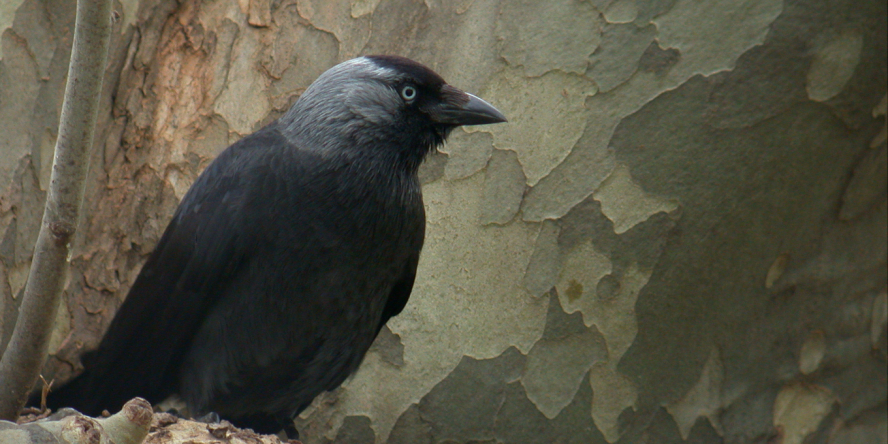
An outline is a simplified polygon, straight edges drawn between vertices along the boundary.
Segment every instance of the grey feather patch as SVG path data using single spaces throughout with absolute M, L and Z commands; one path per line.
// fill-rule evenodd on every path
M 389 68 L 381 67 L 365 56 L 342 63 L 327 71 L 311 85 L 281 119 L 286 137 L 298 146 L 310 147 L 321 152 L 342 154 L 342 149 L 362 141 L 361 130 L 369 128 L 388 129 L 403 104 L 398 94 L 390 85 L 404 76 Z

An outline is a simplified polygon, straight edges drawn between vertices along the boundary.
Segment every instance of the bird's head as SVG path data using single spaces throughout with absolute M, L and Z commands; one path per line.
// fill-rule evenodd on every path
M 452 129 L 462 125 L 492 124 L 506 121 L 505 116 L 484 100 L 449 85 L 434 71 L 412 60 L 396 56 L 366 56 L 347 61 L 333 67 L 320 76 L 303 94 L 281 120 L 287 136 L 302 147 L 321 150 L 338 155 L 366 155 L 402 161 L 414 171 L 426 154 L 444 141 Z

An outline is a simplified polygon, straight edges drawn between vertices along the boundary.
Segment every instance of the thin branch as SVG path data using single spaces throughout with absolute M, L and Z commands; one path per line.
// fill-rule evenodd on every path
M 110 0 L 78 0 L 73 45 L 48 195 L 28 280 L 14 333 L 0 362 L 0 419 L 15 420 L 27 399 L 28 393 L 36 381 L 47 354 L 49 340 L 70 266 L 68 259 L 82 201 L 99 104 L 99 99 L 108 53 L 111 30 Z

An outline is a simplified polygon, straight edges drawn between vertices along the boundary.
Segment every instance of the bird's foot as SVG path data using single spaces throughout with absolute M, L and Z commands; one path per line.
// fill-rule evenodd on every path
M 215 412 L 208 412 L 206 414 L 194 419 L 195 421 L 209 424 L 213 423 L 217 423 L 221 422 L 220 416 Z
M 284 426 L 283 430 L 288 440 L 299 440 L 299 433 L 295 426 L 293 425 L 291 420 L 289 424 Z
M 177 408 L 172 408 L 165 411 L 165 413 L 170 414 L 180 419 L 192 420 L 198 422 L 209 424 L 213 424 L 221 422 L 220 416 L 215 412 L 209 412 L 201 416 L 194 418 L 192 418 L 182 414 Z

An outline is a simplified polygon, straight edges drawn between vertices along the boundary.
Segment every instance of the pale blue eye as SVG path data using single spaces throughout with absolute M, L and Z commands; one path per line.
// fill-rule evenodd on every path
M 417 93 L 416 89 L 412 86 L 404 86 L 401 90 L 401 96 L 404 100 L 408 102 L 413 101 L 416 97 Z

